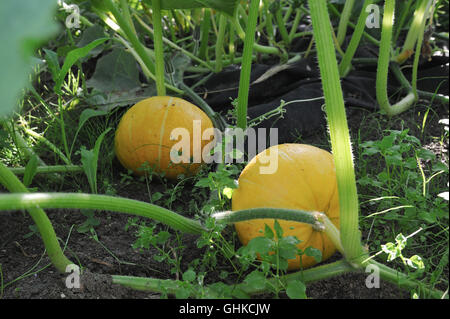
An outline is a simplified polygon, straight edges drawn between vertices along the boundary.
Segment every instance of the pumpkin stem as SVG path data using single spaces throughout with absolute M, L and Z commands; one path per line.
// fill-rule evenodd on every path
M 322 230 L 317 230 L 320 231 L 326 232 L 325 233 L 335 246 L 342 255 L 345 256 L 344 248 L 343 247 L 340 238 L 340 232 L 337 228 L 331 221 L 326 214 L 319 212 L 315 212 L 314 214 L 318 221 L 316 222 L 323 226 Z M 314 225 L 313 228 L 314 230 Z
M 310 224 L 313 227 L 317 227 L 321 229 L 325 227 L 321 222 L 317 220 L 316 212 L 311 212 L 299 210 L 279 208 L 272 208 L 264 207 L 262 208 L 255 208 L 242 210 L 232 211 L 226 211 L 213 214 L 212 217 L 219 221 L 223 223 L 233 223 L 255 219 L 264 219 L 262 218 L 278 219 L 294 221 Z
M 163 31 L 162 27 L 161 6 L 160 0 L 152 0 L 153 21 L 154 33 L 154 40 L 155 62 L 155 71 L 157 92 L 158 96 L 166 96 L 164 68 L 163 36 L 162 35 Z

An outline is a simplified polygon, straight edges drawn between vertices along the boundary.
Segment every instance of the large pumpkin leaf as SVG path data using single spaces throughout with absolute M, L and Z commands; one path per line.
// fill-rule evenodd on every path
M 44 41 L 48 39 L 56 33 L 58 29 L 53 17 L 58 2 L 54 0 L 0 0 L 0 41 L 1 45 L 0 56 L 0 68 L 1 72 L 0 83 L 0 95 L 2 99 L 0 106 L 0 116 L 8 115 L 13 110 L 21 91 L 28 84 L 28 76 L 31 72 L 33 63 L 32 56 L 36 48 Z
M 117 48 L 108 54 L 98 60 L 95 71 L 92 77 L 87 81 L 87 85 L 101 92 L 128 91 L 140 87 L 139 75 L 139 71 L 135 60 L 131 54 L 122 49 Z
M 98 60 L 94 74 L 87 82 L 87 86 L 94 89 L 91 95 L 86 101 L 90 105 L 94 106 L 98 109 L 109 112 L 116 107 L 127 105 L 134 104 L 143 99 L 152 96 L 156 95 L 156 88 L 153 82 L 145 86 L 141 85 L 139 78 L 139 71 L 137 63 L 131 54 L 122 49 L 116 48 L 110 53 L 102 57 Z
M 215 10 L 223 12 L 231 16 L 233 16 L 236 8 L 240 0 L 162 0 L 161 3 L 161 8 L 166 10 L 175 9 L 185 9 L 202 8 L 202 7 L 215 9 Z M 146 0 L 147 4 L 148 2 L 151 6 L 151 0 Z
M 95 91 L 90 97 L 85 100 L 88 104 L 100 110 L 108 112 L 118 107 L 135 104 L 142 100 L 156 95 L 156 86 L 153 84 L 148 85 L 150 86 L 140 88 L 136 88 L 131 90 L 125 91 L 107 92 L 103 92 Z

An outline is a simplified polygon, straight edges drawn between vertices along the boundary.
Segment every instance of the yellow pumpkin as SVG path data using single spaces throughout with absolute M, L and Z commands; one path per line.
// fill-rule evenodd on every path
M 198 171 L 202 163 L 201 157 L 195 164 L 192 159 L 194 154 L 201 154 L 202 148 L 214 138 L 205 141 L 201 138 L 205 129 L 213 128 L 212 121 L 201 109 L 189 102 L 180 98 L 167 96 L 155 96 L 139 102 L 130 108 L 123 116 L 116 131 L 114 145 L 116 156 L 122 165 L 140 175 L 144 174 L 142 167 L 146 163 L 157 172 L 163 172 L 167 178 L 174 179 L 180 174 L 191 175 Z M 186 129 L 189 134 L 190 151 L 188 155 L 190 160 L 175 164 L 171 159 L 174 150 L 171 148 L 180 141 L 179 135 L 172 135 L 172 130 L 177 128 Z M 201 130 L 199 141 L 194 142 L 194 121 L 201 121 L 196 124 Z
M 238 180 L 238 188 L 233 192 L 232 201 L 232 211 L 261 207 L 282 208 L 324 212 L 335 226 L 339 228 L 339 203 L 337 185 L 333 157 L 329 152 L 313 146 L 301 144 L 283 144 L 270 147 L 253 158 L 243 170 Z M 295 236 L 302 241 L 297 247 L 304 250 L 309 246 L 319 249 L 322 253 L 322 261 L 332 256 L 336 249 L 325 233 L 314 229 L 308 224 L 283 220 L 278 221 L 284 232 L 284 236 Z M 242 244 L 247 245 L 250 240 L 256 237 L 262 236 L 266 224 L 273 229 L 274 219 L 256 219 L 235 223 L 235 228 Z M 277 168 L 273 174 L 261 174 L 261 167 L 267 167 L 268 164 L 261 161 L 261 157 L 276 151 Z M 304 269 L 312 266 L 317 263 L 313 257 L 302 255 L 301 260 L 301 265 Z M 300 269 L 300 255 L 296 259 L 288 260 L 288 270 Z

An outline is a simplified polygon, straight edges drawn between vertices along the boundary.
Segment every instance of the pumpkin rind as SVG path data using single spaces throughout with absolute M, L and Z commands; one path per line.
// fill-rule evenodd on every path
M 339 202 L 333 157 L 329 152 L 313 146 L 302 144 L 283 144 L 273 146 L 259 154 L 249 162 L 240 175 L 238 182 L 239 186 L 232 194 L 232 211 L 261 207 L 284 208 L 324 212 L 337 228 L 339 225 Z M 303 250 L 309 246 L 322 250 L 322 261 L 332 256 L 336 249 L 328 237 L 322 232 L 314 230 L 309 224 L 282 220 L 278 221 L 284 232 L 284 236 L 295 236 L 302 241 L 297 247 Z M 243 245 L 247 245 L 250 240 L 256 237 L 262 236 L 266 224 L 273 229 L 274 219 L 256 219 L 247 221 L 235 223 L 235 227 L 239 238 Z M 276 172 L 272 174 L 260 174 L 260 166 L 267 166 L 259 161 L 264 152 L 277 151 L 278 165 Z M 301 261 L 302 268 L 308 268 L 317 263 L 313 257 L 303 255 Z M 288 261 L 289 270 L 300 269 L 300 256 Z
M 172 148 L 181 138 L 176 139 L 171 136 L 172 130 L 176 128 L 186 128 L 190 135 L 190 155 L 192 160 L 194 148 L 193 138 L 194 120 L 201 120 L 201 135 L 207 128 L 213 128 L 212 122 L 209 118 L 201 109 L 189 102 L 180 98 L 165 96 L 155 96 L 139 102 L 129 109 L 123 116 L 116 131 L 114 145 L 116 156 L 122 165 L 140 176 L 145 173 L 141 168 L 146 162 L 158 172 L 164 172 L 167 178 L 174 179 L 180 174 L 191 175 L 198 171 L 202 163 L 183 163 L 175 164 L 171 162 L 170 153 Z M 210 140 L 201 140 L 195 152 L 201 151 L 212 139 Z

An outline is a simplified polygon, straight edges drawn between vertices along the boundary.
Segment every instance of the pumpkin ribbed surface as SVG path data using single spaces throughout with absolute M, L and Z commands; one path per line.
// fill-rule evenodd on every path
M 213 124 L 209 118 L 201 109 L 189 102 L 177 97 L 161 96 L 156 96 L 141 101 L 129 109 L 123 116 L 116 131 L 114 144 L 116 156 L 123 166 L 140 175 L 144 173 L 142 169 L 143 164 L 147 162 L 149 166 L 158 172 L 164 172 L 167 178 L 174 179 L 180 174 L 190 175 L 196 173 L 200 167 L 201 163 L 193 163 L 192 158 L 195 151 L 201 153 L 202 148 L 212 140 L 202 140 L 202 135 L 205 129 L 213 128 Z M 190 163 L 172 163 L 171 158 L 172 147 L 181 140 L 181 136 L 176 137 L 170 134 L 174 128 L 184 128 L 189 132 L 190 144 Z M 194 124 L 196 120 L 201 122 L 201 130 L 199 140 L 194 143 Z
M 335 226 L 339 228 L 339 204 L 337 186 L 333 157 L 329 152 L 313 146 L 301 144 L 282 144 L 271 147 L 259 154 L 249 162 L 242 172 L 238 180 L 239 186 L 232 194 L 232 211 L 261 207 L 282 208 L 324 212 Z M 315 230 L 308 224 L 279 220 L 285 236 L 295 236 L 302 241 L 297 247 L 303 250 L 309 246 L 322 250 L 322 260 L 326 260 L 334 253 L 336 249 L 328 237 L 323 232 Z M 247 221 L 235 223 L 235 227 L 239 238 L 243 245 L 247 245 L 250 240 L 256 237 L 262 236 L 266 224 L 273 229 L 274 219 L 256 219 Z M 270 151 L 277 151 L 278 166 L 274 174 L 261 174 L 260 167 L 267 167 L 268 163 L 261 163 L 260 157 Z M 313 257 L 303 255 L 301 262 L 303 268 L 311 267 L 316 263 Z M 300 268 L 300 256 L 288 261 L 289 270 Z

